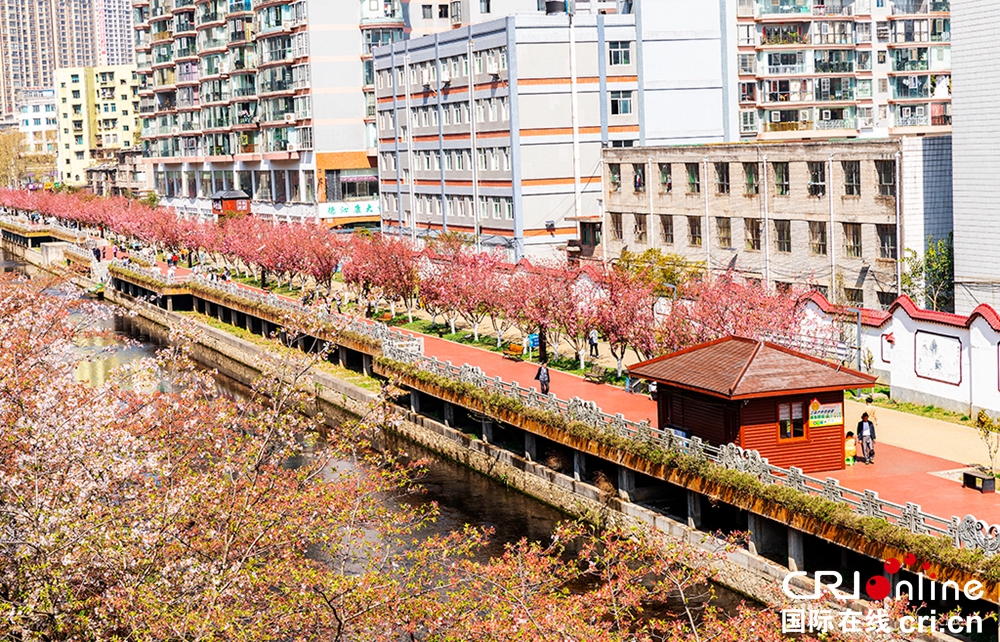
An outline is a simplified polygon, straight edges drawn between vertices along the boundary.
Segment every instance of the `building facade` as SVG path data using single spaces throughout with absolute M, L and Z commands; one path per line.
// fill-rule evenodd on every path
M 35 90 L 22 92 L 21 114 L 19 120 L 19 130 L 24 136 L 25 152 L 31 156 L 33 161 L 29 169 L 29 179 L 32 185 L 43 185 L 54 183 L 58 175 L 56 160 L 58 151 L 58 123 L 55 91 L 50 90 Z
M 90 0 L 0 0 L 0 115 L 8 117 L 17 115 L 21 106 L 22 92 L 52 89 L 54 81 L 54 71 L 60 67 L 93 65 L 92 28 L 92 9 Z
M 776 287 L 812 286 L 836 303 L 874 308 L 888 307 L 897 297 L 901 275 L 900 247 L 923 251 L 925 234 L 935 235 L 951 227 L 951 181 L 923 181 L 924 173 L 934 174 L 950 167 L 950 136 L 909 141 L 905 139 L 693 146 L 604 150 L 606 215 L 602 224 L 591 223 L 581 232 L 580 247 L 582 256 L 614 258 L 625 248 L 635 253 L 654 248 L 706 266 L 716 273 L 731 271 Z
M 738 45 L 737 65 L 740 137 L 761 140 L 900 136 L 949 132 L 951 123 L 951 21 L 949 0 L 738 0 L 736 24 Z
M 576 14 L 530 12 L 402 42 L 377 50 L 375 62 L 383 229 L 420 238 L 452 230 L 473 235 L 480 245 L 502 247 L 512 260 L 527 255 L 547 255 L 566 248 L 582 221 L 599 221 L 601 209 L 600 156 L 603 147 L 626 147 L 652 140 L 661 143 L 722 141 L 735 133 L 736 109 L 729 110 L 722 64 L 726 50 L 720 11 L 684 11 L 673 0 L 644 16 L 627 4 L 576 3 Z M 688 50 L 704 54 L 704 62 L 681 65 L 655 62 Z
M 139 107 L 138 78 L 134 64 L 121 66 L 90 67 L 59 69 L 56 73 L 56 93 L 59 133 L 57 166 L 60 180 L 69 185 L 83 186 L 87 184 L 86 168 L 115 158 L 117 150 L 133 148 L 138 142 L 138 113 Z
M 134 64 L 134 52 L 131 0 L 93 0 L 94 46 L 95 64 L 99 66 L 118 65 Z
M 997 267 L 996 249 L 1000 243 L 1000 195 L 997 190 L 997 177 L 1000 172 L 1000 159 L 995 151 L 1000 147 L 1000 117 L 992 107 L 1000 81 L 1000 69 L 989 62 L 994 55 L 1000 55 L 1000 43 L 990 27 L 994 22 L 997 5 L 989 0 L 954 0 L 954 25 L 962 37 L 956 40 L 954 48 L 954 69 L 956 78 L 954 139 L 955 143 L 954 174 L 955 209 L 954 248 L 955 305 L 957 313 L 970 314 L 980 302 L 1000 309 L 1000 271 Z

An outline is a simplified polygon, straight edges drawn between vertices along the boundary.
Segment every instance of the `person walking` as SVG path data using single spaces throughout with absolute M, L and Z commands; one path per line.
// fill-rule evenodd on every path
M 869 395 L 866 399 L 866 403 L 865 407 L 864 412 L 868 414 L 869 419 L 873 425 L 877 427 L 878 423 L 876 412 L 876 408 L 873 404 L 873 397 Z
M 599 338 L 599 334 L 596 328 L 595 328 L 590 331 L 588 336 L 589 346 L 590 351 L 589 356 L 593 358 L 598 358 L 599 356 L 598 344 Z
M 869 417 L 868 413 L 863 413 L 857 427 L 857 434 L 860 441 L 862 456 L 866 464 L 873 464 L 875 455 L 874 444 L 876 440 L 876 435 L 875 426 Z
M 535 379 L 539 381 L 542 394 L 548 395 L 549 391 L 550 375 L 547 366 L 547 362 L 542 361 L 540 365 L 537 372 L 536 371 Z

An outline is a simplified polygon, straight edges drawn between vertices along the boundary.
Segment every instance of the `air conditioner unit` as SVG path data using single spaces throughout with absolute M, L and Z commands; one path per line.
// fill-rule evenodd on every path
M 173 126 L 171 129 L 171 134 L 176 136 L 180 134 L 180 128 L 177 126 Z
M 431 81 L 430 72 L 427 68 L 420 70 L 420 74 L 421 84 L 425 86 L 429 86 Z
M 297 146 L 293 143 L 288 143 L 286 147 L 286 151 L 291 153 L 292 152 L 296 152 L 297 150 Z
M 287 123 L 293 123 L 297 120 L 294 113 L 287 113 L 285 114 L 284 115 L 284 121 Z
M 822 115 L 821 120 L 830 120 L 831 118 L 831 111 L 829 110 L 822 110 Z
M 487 62 L 486 68 L 488 75 L 498 76 L 500 72 L 499 66 L 497 62 L 491 60 Z
M 780 112 L 776 111 L 772 111 L 770 114 L 770 120 L 773 124 L 774 123 L 780 122 Z
M 442 68 L 440 75 L 440 79 L 442 84 L 449 84 L 451 80 L 450 73 L 447 68 Z

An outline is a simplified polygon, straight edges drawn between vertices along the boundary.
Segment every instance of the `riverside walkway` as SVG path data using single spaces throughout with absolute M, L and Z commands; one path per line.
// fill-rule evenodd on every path
M 1000 521 L 1000 494 L 984 494 L 962 487 L 960 471 L 985 460 L 985 446 L 977 451 L 974 436 L 968 427 L 887 410 L 880 408 L 876 463 L 872 465 L 858 464 L 843 470 L 815 473 L 813 477 L 837 479 L 843 487 L 860 492 L 876 491 L 881 499 L 902 505 L 911 502 L 919 505 L 924 512 L 946 518 L 970 514 L 993 523 Z M 552 393 L 563 399 L 578 398 L 595 402 L 605 413 L 622 415 L 632 421 L 647 421 L 656 426 L 656 404 L 648 396 L 629 393 L 613 385 L 589 383 L 581 377 L 550 369 Z M 538 387 L 534 377 L 538 367 L 536 363 L 506 359 L 500 354 L 476 347 L 406 330 L 401 331 L 423 338 L 425 354 L 456 365 L 468 364 L 478 367 L 489 377 L 496 377 L 528 387 Z M 845 408 L 846 430 L 852 430 L 859 419 L 862 406 L 849 401 Z M 186 267 L 175 267 L 175 279 L 184 280 L 192 273 Z M 935 456 L 936 452 L 961 457 L 962 461 Z M 258 288 L 243 284 L 237 285 L 250 291 L 263 292 Z M 169 268 L 160 262 L 157 266 L 165 277 Z

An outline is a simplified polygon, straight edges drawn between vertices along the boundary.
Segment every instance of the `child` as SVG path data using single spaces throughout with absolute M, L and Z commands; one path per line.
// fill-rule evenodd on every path
M 857 452 L 856 442 L 853 431 L 849 431 L 846 436 L 845 445 L 845 464 L 849 466 L 854 465 Z

